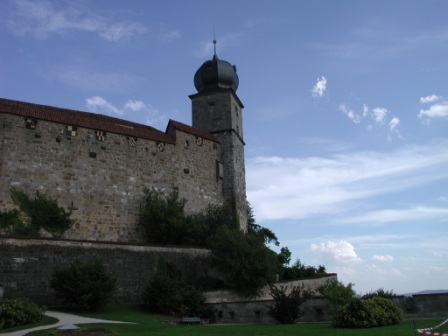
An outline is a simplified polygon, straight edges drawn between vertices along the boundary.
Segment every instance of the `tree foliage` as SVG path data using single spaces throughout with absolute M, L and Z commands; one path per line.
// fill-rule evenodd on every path
M 51 286 L 56 293 L 56 297 L 60 298 L 66 307 L 82 311 L 98 311 L 103 309 L 111 299 L 116 288 L 116 278 L 109 272 L 104 264 L 100 259 L 92 258 L 93 259 L 81 260 L 77 259 L 71 263 L 58 266 L 54 268 L 51 280 Z
M 179 193 L 177 188 L 173 188 L 171 192 L 166 197 L 160 192 L 154 189 L 144 189 L 144 203 L 140 214 L 139 225 L 143 228 L 147 241 L 151 243 L 164 244 L 170 244 L 177 245 L 182 244 L 182 240 L 185 232 L 185 217 L 184 208 L 186 200 L 179 197 Z
M 353 288 L 354 284 L 350 283 L 346 285 L 339 281 L 334 279 L 330 280 L 324 285 L 318 288 L 318 292 L 325 297 L 328 301 L 333 312 L 334 313 L 341 307 L 347 304 L 352 301 L 356 297 L 356 293 Z
M 283 265 L 280 272 L 280 278 L 283 280 L 297 279 L 304 278 L 309 278 L 313 277 L 318 274 L 325 274 L 326 270 L 325 266 L 321 265 L 317 267 L 304 265 L 298 258 L 293 265 L 290 266 L 284 263 L 290 260 L 290 253 L 288 247 L 282 248 L 278 256 L 280 261 Z
M 278 274 L 283 279 L 301 278 L 313 275 L 320 271 L 325 271 L 323 265 L 319 268 L 307 267 L 299 263 L 288 267 L 291 257 L 290 251 L 285 247 L 277 254 L 266 246 L 270 244 L 279 245 L 278 239 L 272 231 L 257 224 L 251 206 L 247 203 L 248 230 L 246 234 L 240 230 L 240 223 L 235 209 L 227 205 L 210 205 L 205 212 L 187 215 L 184 211 L 186 200 L 179 197 L 178 189 L 174 187 L 168 195 L 154 189 L 146 189 L 139 221 L 148 242 L 157 244 L 186 245 L 204 247 L 211 250 L 212 264 L 223 276 L 226 287 L 238 289 L 248 296 L 256 296 L 264 285 L 272 284 Z M 211 285 L 223 284 L 222 282 L 209 276 L 203 279 L 202 284 L 209 289 Z
M 203 292 L 191 286 L 186 285 L 182 282 L 181 273 L 172 263 L 168 262 L 161 258 L 158 262 L 157 269 L 155 275 L 151 278 L 146 287 L 143 295 L 143 299 L 146 309 L 152 312 L 157 313 L 171 315 L 193 316 L 204 317 L 209 317 L 210 309 L 206 303 L 206 299 Z
M 373 298 L 378 297 L 390 299 L 396 296 L 393 291 L 394 290 L 387 291 L 382 288 L 379 289 L 375 291 L 372 291 L 368 293 L 363 295 L 362 298 L 365 299 Z
M 289 294 L 287 294 L 287 286 L 280 286 L 280 288 L 270 285 L 270 294 L 274 301 L 274 305 L 268 307 L 268 315 L 274 319 L 277 323 L 284 324 L 292 324 L 296 322 L 300 316 L 304 315 L 300 307 L 311 295 L 301 287 L 295 285 L 291 290 Z
M 25 224 L 21 221 L 16 221 L 13 229 L 16 233 L 20 233 L 34 236 L 38 236 L 41 229 L 43 229 L 49 233 L 54 237 L 60 237 L 74 224 L 74 220 L 71 219 L 72 212 L 58 206 L 57 200 L 51 198 L 37 190 L 34 199 L 30 198 L 25 192 L 13 188 L 11 191 L 11 197 L 14 204 L 18 206 L 20 210 L 27 216 L 28 220 Z
M 212 264 L 223 274 L 229 287 L 241 290 L 242 293 L 250 297 L 258 295 L 262 287 L 274 282 L 279 266 L 276 253 L 271 250 L 262 243 L 256 236 L 250 235 L 246 235 L 239 230 L 223 227 L 213 236 L 209 238 L 208 245 L 211 251 Z

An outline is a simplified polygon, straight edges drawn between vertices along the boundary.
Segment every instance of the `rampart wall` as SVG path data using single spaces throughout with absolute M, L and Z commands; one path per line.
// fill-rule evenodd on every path
M 169 140 L 163 142 L 64 124 L 43 120 L 38 120 L 7 113 L 0 113 L 0 210 L 13 207 L 10 195 L 10 187 L 16 187 L 32 195 L 37 190 L 58 200 L 59 205 L 72 210 L 76 225 L 65 234 L 64 238 L 70 239 L 127 242 L 142 242 L 142 235 L 138 233 L 137 222 L 144 188 L 155 188 L 169 192 L 174 186 L 178 187 L 180 196 L 187 199 L 186 212 L 197 212 L 203 210 L 210 204 L 223 204 L 222 179 L 218 174 L 220 155 L 220 143 L 199 137 L 170 125 L 166 134 L 159 132 Z M 126 129 L 127 125 L 116 126 Z
M 101 243 L 35 239 L 37 240 L 0 238 L 0 287 L 4 287 L 6 295 L 13 290 L 24 295 L 37 303 L 54 306 L 55 299 L 53 291 L 50 286 L 52 272 L 55 266 L 68 263 L 78 258 L 82 260 L 94 257 L 102 260 L 117 279 L 117 290 L 113 301 L 121 303 L 136 303 L 141 302 L 144 289 L 150 278 L 154 275 L 159 258 L 163 258 L 167 261 L 173 262 L 182 273 L 185 283 L 191 283 L 210 269 L 208 258 L 209 251 L 204 249 L 148 246 L 138 246 Z

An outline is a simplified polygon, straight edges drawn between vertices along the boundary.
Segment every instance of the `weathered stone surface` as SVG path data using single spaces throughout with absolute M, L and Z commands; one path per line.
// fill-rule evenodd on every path
M 51 275 L 55 266 L 69 263 L 77 258 L 83 260 L 94 257 L 102 260 L 117 279 L 117 290 L 114 297 L 114 302 L 127 303 L 136 303 L 141 302 L 142 294 L 146 285 L 155 272 L 159 258 L 163 258 L 167 261 L 173 262 L 181 271 L 186 283 L 191 283 L 209 270 L 208 250 L 192 248 L 186 248 L 128 245 L 70 241 L 14 239 L 0 238 L 0 283 L 5 289 L 5 295 L 12 291 L 17 291 L 40 304 L 52 305 L 56 302 L 50 284 Z
M 217 143 L 204 138 L 198 145 L 196 135 L 174 129 L 175 144 L 165 144 L 161 150 L 156 141 L 139 138 L 131 147 L 126 136 L 112 133 L 105 134 L 103 141 L 98 140 L 95 130 L 77 127 L 75 135 L 67 134 L 66 125 L 40 120 L 34 128 L 26 128 L 25 117 L 0 112 L 0 125 L 9 125 L 0 129 L 0 210 L 14 207 L 9 194 L 12 186 L 32 194 L 38 190 L 57 200 L 60 206 L 73 210 L 73 217 L 78 223 L 63 236 L 72 239 L 130 242 L 142 242 L 142 238 L 138 231 L 137 222 L 144 188 L 154 188 L 168 192 L 175 186 L 178 187 L 180 196 L 187 199 L 186 212 L 200 212 L 210 204 L 222 204 L 224 200 L 222 180 L 217 176 L 217 164 L 221 159 L 221 146 Z M 35 137 L 38 131 L 40 135 L 39 142 Z

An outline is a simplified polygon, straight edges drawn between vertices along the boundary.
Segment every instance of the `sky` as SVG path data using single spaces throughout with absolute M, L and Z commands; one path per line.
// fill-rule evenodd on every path
M 125 0 L 1 0 L 0 8 L 0 97 L 46 105 L 105 114 L 150 125 L 164 132 L 169 118 L 191 125 L 191 102 L 188 96 L 196 92 L 192 78 L 202 63 L 212 58 L 215 37 L 218 57 L 237 66 L 240 83 L 237 94 L 245 106 L 243 113 L 247 192 L 257 223 L 272 230 L 282 245 L 291 249 L 293 262 L 299 259 L 305 265 L 325 265 L 328 272 L 335 272 L 344 284 L 352 283 L 359 295 L 382 288 L 398 294 L 427 290 L 448 289 L 448 3 L 444 0 L 339 0 L 268 1 L 264 0 L 223 1 L 209 0 Z

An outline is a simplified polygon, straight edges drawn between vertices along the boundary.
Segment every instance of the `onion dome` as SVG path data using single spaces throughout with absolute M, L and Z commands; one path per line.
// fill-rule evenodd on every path
M 218 59 L 215 48 L 215 53 L 212 60 L 206 61 L 202 65 L 197 71 L 194 77 L 194 85 L 199 93 L 210 90 L 231 89 L 236 92 L 239 83 L 239 79 L 236 71 L 236 67 L 231 65 L 229 62 Z

